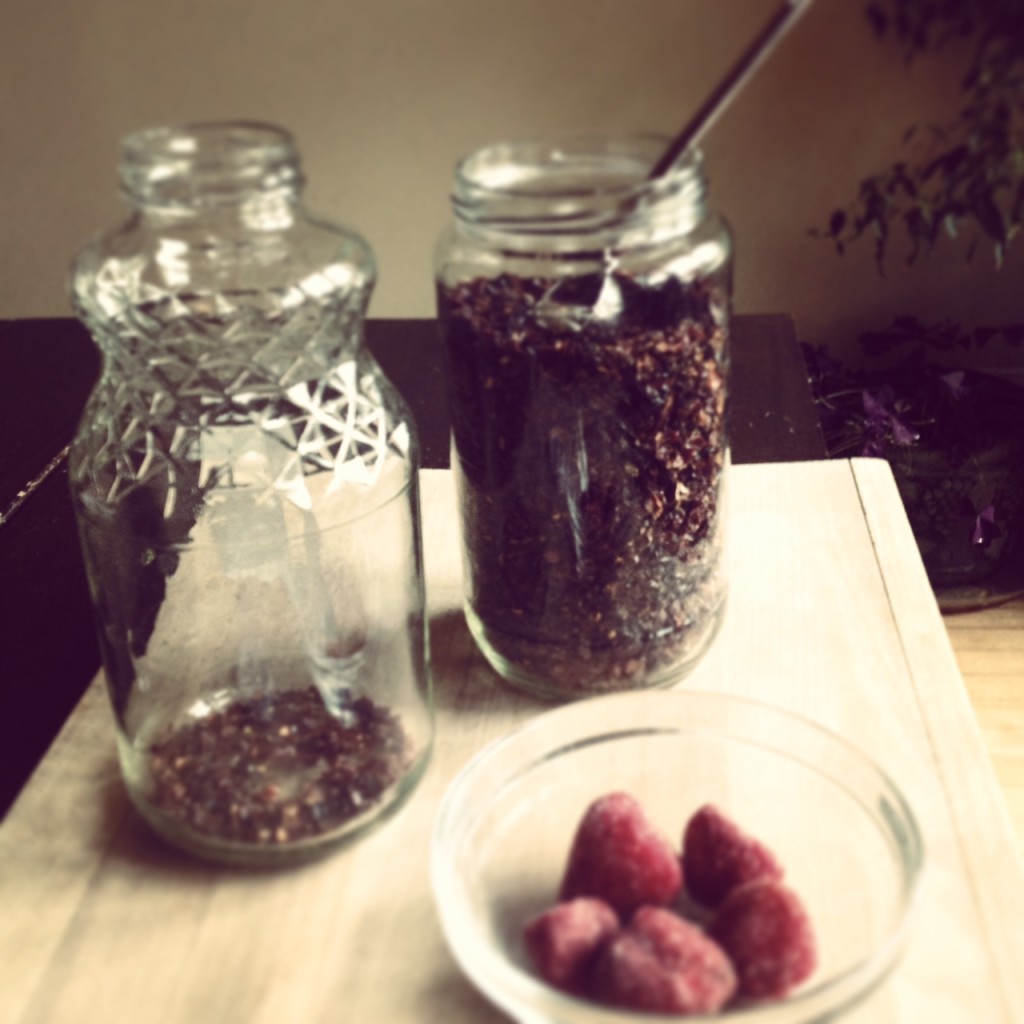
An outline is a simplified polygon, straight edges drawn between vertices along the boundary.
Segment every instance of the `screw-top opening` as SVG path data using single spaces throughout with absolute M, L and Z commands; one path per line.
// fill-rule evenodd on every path
M 242 202 L 259 195 L 297 196 L 303 184 L 299 155 L 292 136 L 285 130 L 273 125 L 250 122 L 208 122 L 148 128 L 127 137 L 123 142 L 120 169 L 122 187 L 131 201 L 142 205 L 181 209 Z
M 583 135 L 499 144 L 475 152 L 457 164 L 452 202 L 459 229 L 471 234 L 501 235 L 501 244 L 516 248 L 516 239 L 545 237 L 572 246 L 574 240 L 586 240 L 589 247 L 614 240 L 627 245 L 634 231 L 642 231 L 648 241 L 685 233 L 703 218 L 706 186 L 701 155 L 692 150 L 669 173 L 650 181 L 649 170 L 665 146 L 665 140 L 657 135 L 597 136 Z

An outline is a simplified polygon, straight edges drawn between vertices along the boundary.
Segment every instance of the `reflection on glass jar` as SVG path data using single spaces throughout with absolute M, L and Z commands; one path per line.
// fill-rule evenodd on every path
M 726 417 L 732 241 L 723 222 L 704 208 L 705 182 L 695 153 L 663 180 L 645 180 L 665 141 L 650 137 L 586 138 L 494 146 L 468 157 L 456 170 L 453 223 L 440 243 L 437 267 L 439 312 L 446 346 L 453 427 L 453 460 L 462 506 L 467 620 L 484 654 L 503 678 L 545 698 L 574 698 L 602 691 L 672 684 L 691 668 L 710 643 L 724 612 L 723 503 L 728 451 Z
M 171 841 L 203 855 L 228 861 L 263 862 L 308 855 L 356 835 L 400 805 L 422 773 L 433 738 L 420 537 L 416 436 L 407 409 L 362 344 L 362 323 L 374 278 L 373 255 L 357 234 L 309 220 L 299 202 L 299 161 L 289 135 L 269 126 L 227 124 L 152 129 L 125 140 L 121 180 L 135 211 L 126 224 L 84 249 L 74 267 L 73 301 L 103 352 L 104 367 L 71 450 L 72 485 L 127 787 L 142 815 Z

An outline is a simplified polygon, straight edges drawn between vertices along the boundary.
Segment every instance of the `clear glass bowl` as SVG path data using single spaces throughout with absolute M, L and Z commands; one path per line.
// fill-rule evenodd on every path
M 819 963 L 815 974 L 785 1000 L 685 1020 L 733 1019 L 756 1024 L 807 1024 L 837 1018 L 875 988 L 896 964 L 908 940 L 924 857 L 922 839 L 912 811 L 895 785 L 872 761 L 843 739 L 807 720 L 757 702 L 710 693 L 670 691 L 609 695 L 549 711 L 485 749 L 466 765 L 447 790 L 435 821 L 431 855 L 432 884 L 442 927 L 452 953 L 467 976 L 493 1002 L 520 1022 L 621 1022 L 636 1016 L 565 995 L 542 982 L 531 969 L 521 937 L 525 922 L 555 901 L 573 835 L 586 806 L 604 793 L 625 789 L 638 798 L 652 820 L 679 847 L 685 822 L 699 806 L 710 801 L 773 849 L 786 869 L 786 882 L 801 895 L 817 932 Z

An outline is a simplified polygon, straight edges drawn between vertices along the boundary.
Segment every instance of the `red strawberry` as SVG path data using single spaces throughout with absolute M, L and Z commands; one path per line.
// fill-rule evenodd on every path
M 642 1011 L 668 1013 L 711 1013 L 720 1009 L 732 996 L 736 987 L 736 975 L 725 953 L 700 930 L 671 911 L 655 907 L 643 907 L 636 912 L 629 924 L 605 945 L 594 964 L 592 975 L 592 996 L 604 1004 Z
M 695 901 L 711 907 L 718 906 L 733 888 L 760 879 L 780 880 L 784 872 L 773 853 L 757 840 L 745 833 L 713 805 L 707 804 L 700 808 L 687 823 L 683 838 L 683 865 L 688 892 Z
M 726 951 L 737 973 L 740 993 L 755 998 L 780 998 L 812 974 L 817 962 L 816 944 L 809 918 L 798 896 L 777 881 L 761 880 L 734 889 L 725 900 L 707 932 Z
M 682 886 L 682 870 L 679 858 L 666 838 L 650 824 L 638 802 L 627 793 L 612 793 L 597 799 L 586 811 L 576 831 L 560 893 L 562 901 L 582 896 L 593 896 L 604 900 L 624 918 L 641 905 L 666 905 L 676 897 Z
M 618 931 L 619 921 L 615 911 L 603 901 L 593 898 L 580 898 L 555 906 L 534 918 L 525 926 L 524 939 L 528 951 L 542 978 L 554 986 L 567 991 L 582 994 L 585 990 L 588 971 L 595 956 L 605 941 Z

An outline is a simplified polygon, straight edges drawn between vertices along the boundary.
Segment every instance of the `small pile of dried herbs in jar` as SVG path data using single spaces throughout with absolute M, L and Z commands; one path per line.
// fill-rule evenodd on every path
M 720 502 L 726 460 L 727 299 L 711 283 L 667 277 L 653 283 L 615 272 L 554 280 L 513 276 L 479 277 L 440 289 L 439 306 L 445 342 L 468 575 L 467 610 L 471 625 L 494 661 L 509 666 L 508 677 L 552 697 L 663 684 L 704 649 L 717 624 L 726 591 L 721 557 Z
M 339 717 L 329 712 L 318 689 L 312 687 L 253 695 L 175 727 L 149 747 L 150 788 L 146 799 L 158 812 L 187 829 L 217 840 L 251 844 L 289 844 L 330 834 L 371 809 L 405 773 L 410 763 L 409 741 L 396 714 L 365 697 L 355 698 Z

